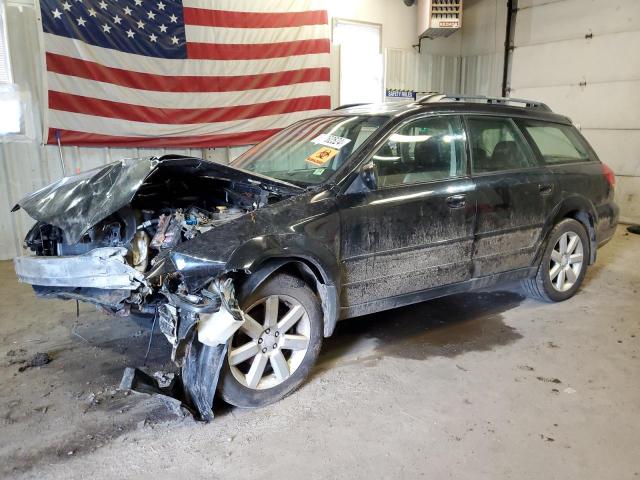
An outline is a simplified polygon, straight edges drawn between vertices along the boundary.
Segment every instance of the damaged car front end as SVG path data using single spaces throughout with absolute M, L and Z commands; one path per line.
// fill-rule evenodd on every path
M 338 113 L 300 121 L 249 150 L 229 166 L 185 156 L 125 159 L 73 177 L 66 177 L 20 200 L 14 209 L 22 209 L 37 221 L 26 237 L 25 246 L 34 254 L 14 259 L 18 280 L 31 284 L 39 296 L 91 302 L 112 315 L 150 314 L 172 347 L 172 358 L 182 369 L 182 381 L 187 399 L 205 421 L 212 418 L 212 401 L 217 391 L 225 401 L 240 407 L 259 407 L 283 398 L 303 382 L 317 358 L 323 338 L 331 335 L 341 311 L 339 295 L 342 273 L 340 256 L 341 228 L 336 179 L 353 164 L 389 121 L 389 116 Z
M 234 274 L 247 274 L 248 269 L 237 269 L 228 263 L 230 254 L 249 237 L 268 231 L 268 221 L 256 219 L 256 212 L 267 206 L 302 193 L 303 189 L 292 184 L 194 158 L 168 157 L 160 158 L 125 159 L 77 176 L 64 178 L 24 198 L 14 207 L 14 211 L 21 208 L 37 221 L 26 237 L 25 244 L 35 255 L 16 257 L 13 263 L 19 280 L 32 285 L 38 296 L 84 301 L 95 304 L 111 314 L 125 316 L 132 312 L 155 315 L 160 329 L 173 347 L 172 359 L 183 368 L 183 382 L 187 396 L 205 420 L 212 418 L 211 406 L 228 339 L 245 321 L 234 293 Z M 227 224 L 219 240 L 210 239 L 198 244 L 190 244 L 195 238 Z M 200 342 L 192 342 L 196 334 Z

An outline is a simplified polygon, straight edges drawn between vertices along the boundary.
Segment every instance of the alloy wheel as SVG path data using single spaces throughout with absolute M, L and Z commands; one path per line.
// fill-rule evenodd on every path
M 549 275 L 553 288 L 560 292 L 564 292 L 572 288 L 578 279 L 583 268 L 584 254 L 584 250 L 582 242 L 578 234 L 570 231 L 562 234 L 556 243 L 551 253 L 549 269 Z
M 300 366 L 308 350 L 311 331 L 311 327 L 308 314 L 302 305 L 292 297 L 283 295 L 272 295 L 258 300 L 245 310 L 245 322 L 238 332 L 232 337 L 228 353 L 228 361 L 231 372 L 237 381 L 246 387 L 258 390 L 272 388 L 288 379 Z

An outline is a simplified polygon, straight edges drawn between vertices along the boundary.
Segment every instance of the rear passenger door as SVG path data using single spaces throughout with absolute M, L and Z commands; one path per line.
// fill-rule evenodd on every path
M 472 176 L 476 186 L 477 210 L 472 261 L 475 278 L 531 266 L 542 240 L 543 226 L 553 207 L 556 188 L 553 176 L 545 166 L 538 164 L 537 158 L 518 127 L 510 117 L 484 116 L 466 116 L 472 162 Z

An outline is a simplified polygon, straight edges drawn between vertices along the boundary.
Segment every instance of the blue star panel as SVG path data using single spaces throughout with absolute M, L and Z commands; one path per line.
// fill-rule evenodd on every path
M 173 59 L 187 59 L 185 29 L 182 2 L 177 0 L 40 0 L 43 27 L 44 32 L 75 39 L 94 45 L 124 52 L 154 57 Z

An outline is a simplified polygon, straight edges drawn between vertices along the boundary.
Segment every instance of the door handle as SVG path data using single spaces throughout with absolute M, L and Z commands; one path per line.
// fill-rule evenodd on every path
M 544 195 L 549 194 L 551 193 L 553 189 L 553 185 L 551 184 L 539 184 L 539 189 L 540 193 Z
M 453 195 L 446 198 L 446 201 L 449 207 L 453 209 L 460 208 L 464 207 L 466 204 L 466 196 L 461 194 L 457 195 Z

